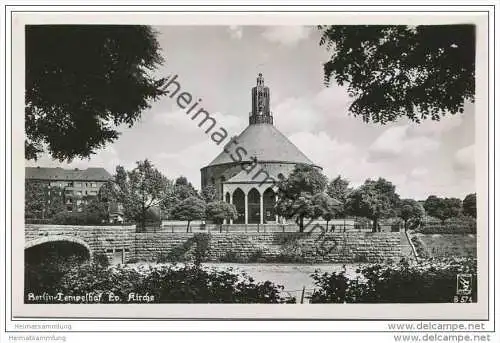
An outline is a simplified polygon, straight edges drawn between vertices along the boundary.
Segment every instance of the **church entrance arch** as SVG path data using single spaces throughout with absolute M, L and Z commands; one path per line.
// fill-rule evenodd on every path
M 273 188 L 269 188 L 267 189 L 266 189 L 263 195 L 263 217 L 264 223 L 272 223 L 276 222 L 276 212 L 275 208 L 276 202 L 276 193 L 271 189 Z
M 248 196 L 248 217 L 249 215 L 248 222 L 250 224 L 256 224 L 260 223 L 260 194 L 257 189 L 253 188 L 249 191 Z
M 233 204 L 235 207 L 238 214 L 237 220 L 236 218 L 233 222 L 233 223 L 238 224 L 244 224 L 245 222 L 245 195 L 243 191 L 239 188 L 238 188 L 234 191 L 232 199 Z

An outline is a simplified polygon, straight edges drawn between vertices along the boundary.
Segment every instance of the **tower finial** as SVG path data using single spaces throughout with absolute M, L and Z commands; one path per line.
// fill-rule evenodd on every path
M 272 115 L 270 109 L 270 91 L 268 87 L 264 85 L 264 79 L 262 73 L 258 73 L 257 81 L 257 85 L 252 88 L 252 112 L 250 113 L 249 124 L 251 125 L 264 123 L 273 125 L 273 120 Z
M 259 72 L 257 80 L 257 85 L 259 86 L 263 86 L 264 84 L 264 79 L 261 72 L 260 74 Z

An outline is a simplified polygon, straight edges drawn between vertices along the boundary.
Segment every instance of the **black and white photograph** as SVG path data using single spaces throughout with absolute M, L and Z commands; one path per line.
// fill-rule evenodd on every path
M 13 217 L 20 225 L 14 226 L 12 253 L 19 257 L 12 266 L 14 308 L 21 317 L 44 313 L 56 317 L 74 317 L 65 310 L 76 311 L 75 318 L 110 317 L 111 309 L 123 318 L 179 318 L 168 311 L 180 305 L 189 313 L 181 318 L 375 319 L 436 318 L 447 320 L 488 320 L 490 279 L 488 164 L 488 66 L 487 25 L 476 16 L 408 16 L 407 20 L 394 16 L 337 20 L 324 15 L 312 20 L 265 20 L 254 24 L 226 13 L 233 20 L 219 20 L 215 14 L 209 23 L 174 20 L 89 20 L 24 20 L 11 59 L 23 67 L 12 71 L 13 86 L 21 85 L 12 101 L 21 114 L 24 105 L 23 133 L 13 137 L 12 164 L 21 168 L 12 171 Z M 210 311 L 190 311 L 203 305 L 212 306 Z M 368 312 L 353 309 L 367 304 Z

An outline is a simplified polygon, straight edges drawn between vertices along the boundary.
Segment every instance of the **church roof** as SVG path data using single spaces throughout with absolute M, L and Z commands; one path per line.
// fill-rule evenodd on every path
M 237 174 L 225 182 L 226 183 L 259 183 L 263 182 L 266 177 L 265 172 L 272 180 L 267 180 L 266 184 L 267 183 L 271 183 L 273 179 L 275 182 L 280 180 L 279 174 L 283 174 L 285 171 L 287 175 L 293 168 L 293 166 L 289 168 L 276 168 L 270 165 L 265 165 L 257 164 L 250 173 L 243 169 Z
M 294 163 L 315 164 L 303 153 L 284 135 L 272 124 L 262 123 L 249 125 L 239 136 L 235 137 L 235 142 L 228 143 L 225 148 L 228 152 L 223 151 L 209 164 L 210 166 L 236 162 L 231 157 L 231 153 L 235 159 L 238 159 L 238 152 L 234 151 L 239 147 L 244 148 L 247 153 L 246 155 L 239 150 L 243 161 L 252 161 L 253 157 L 262 162 L 266 161 L 287 162 Z

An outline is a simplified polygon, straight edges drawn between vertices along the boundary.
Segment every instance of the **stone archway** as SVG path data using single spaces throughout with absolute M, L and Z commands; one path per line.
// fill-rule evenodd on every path
M 72 236 L 58 235 L 56 236 L 47 236 L 39 238 L 26 242 L 24 247 L 25 251 L 28 249 L 45 244 L 52 243 L 63 242 L 72 243 L 80 246 L 84 248 L 88 253 L 89 259 L 92 259 L 93 252 L 90 246 L 84 241 L 78 238 Z
M 88 244 L 82 240 L 75 237 L 59 235 L 55 236 L 47 236 L 32 240 L 25 243 L 24 258 L 24 285 L 25 295 L 28 292 L 40 292 L 51 291 L 57 288 L 59 283 L 67 272 L 88 261 L 92 259 L 92 251 Z

